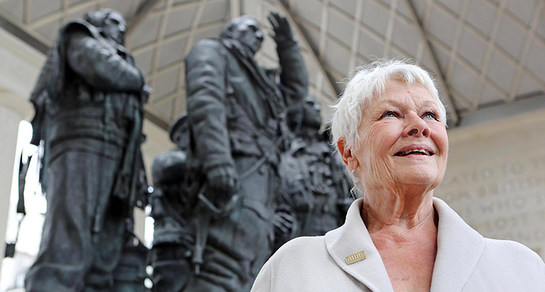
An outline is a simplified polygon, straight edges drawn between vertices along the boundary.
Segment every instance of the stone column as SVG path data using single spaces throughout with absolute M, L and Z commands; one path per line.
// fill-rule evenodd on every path
M 13 187 L 14 175 L 14 171 L 17 159 L 16 154 L 19 124 L 22 119 L 26 119 L 32 114 L 33 110 L 31 104 L 26 100 L 17 96 L 11 92 L 4 89 L 0 88 L 0 135 L 1 139 L 0 148 L 0 255 L 3 259 L 5 248 L 5 241 L 8 218 L 10 202 L 10 195 Z
M 20 120 L 27 120 L 31 118 L 33 114 L 33 109 L 28 99 L 28 97 L 45 59 L 44 55 L 20 40 L 0 27 L 0 141 L 0 259 L 3 259 L 5 246 L 5 240 L 8 214 L 14 169 L 16 158 L 16 147 Z

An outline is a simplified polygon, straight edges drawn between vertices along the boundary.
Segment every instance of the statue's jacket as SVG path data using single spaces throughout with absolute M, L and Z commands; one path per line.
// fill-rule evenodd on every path
M 289 151 L 285 153 L 281 165 L 281 176 L 284 182 L 286 194 L 282 195 L 283 202 L 289 205 L 297 217 L 300 229 L 298 234 L 303 235 L 321 235 L 339 226 L 344 215 L 339 214 L 339 210 L 337 206 L 340 196 L 336 191 L 334 183 L 333 172 L 330 166 L 331 162 L 331 149 L 326 141 L 309 138 L 310 139 L 296 138 L 291 142 Z
M 144 84 L 143 76 L 135 66 L 132 57 L 117 43 L 105 39 L 97 28 L 82 20 L 68 23 L 60 31 L 55 44 L 50 51 L 31 96 L 39 119 L 33 125 L 40 129 L 35 140 L 44 141 L 46 156 L 44 160 L 48 181 L 46 186 L 47 206 L 39 252 L 35 262 L 26 275 L 26 291 L 82 291 L 86 287 L 105 289 L 126 274 L 128 263 L 138 265 L 143 249 L 131 250 L 130 259 L 126 258 L 124 250 L 125 236 L 131 227 L 128 222 L 132 217 L 136 180 L 141 164 L 135 167 L 140 148 L 142 119 L 142 92 Z
M 238 157 L 246 157 L 265 158 L 271 165 L 278 165 L 278 150 L 281 146 L 284 124 L 285 108 L 303 99 L 307 93 L 307 73 L 298 47 L 295 41 L 277 46 L 281 74 L 268 74 L 265 69 L 256 64 L 253 58 L 238 41 L 230 39 L 205 39 L 196 44 L 186 58 L 186 76 L 188 116 L 192 141 L 193 155 L 204 172 L 214 167 L 224 165 L 234 166 L 234 160 Z
M 121 46 L 105 39 L 95 27 L 83 21 L 75 21 L 67 24 L 62 28 L 54 46 L 50 51 L 31 96 L 37 111 L 46 112 L 44 121 L 37 126 L 45 129 L 40 130 L 41 139 L 45 141 L 46 154 L 45 163 L 49 170 L 56 159 L 69 151 L 76 151 L 98 155 L 102 159 L 110 159 L 119 165 L 116 176 L 104 178 L 114 183 L 110 194 L 103 194 L 107 198 L 111 194 L 127 201 L 134 192 L 134 183 L 136 179 L 135 163 L 138 159 L 140 148 L 144 98 L 142 92 L 145 83 L 143 75 L 135 65 L 133 57 Z M 101 212 L 97 212 L 97 221 L 94 228 L 98 231 L 101 227 Z
M 134 60 L 125 50 L 122 46 L 115 45 L 103 38 L 95 28 L 84 22 L 70 22 L 62 29 L 53 55 L 54 63 L 51 76 L 55 80 L 50 80 L 47 89 L 51 102 L 49 109 L 51 113 L 47 136 L 52 150 L 50 159 L 54 159 L 56 155 L 67 147 L 74 147 L 71 141 L 78 140 L 77 147 L 84 147 L 84 151 L 95 152 L 108 156 L 116 155 L 119 150 L 124 147 L 133 131 L 132 126 L 134 121 L 141 118 L 142 107 L 139 96 L 144 84 L 144 78 L 134 64 Z M 83 144 L 81 140 L 87 140 Z

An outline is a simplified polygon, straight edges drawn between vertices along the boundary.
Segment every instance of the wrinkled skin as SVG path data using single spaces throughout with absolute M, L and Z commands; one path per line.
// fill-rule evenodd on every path
M 386 182 L 387 188 L 403 189 L 408 188 L 417 188 L 421 191 L 429 191 L 436 187 L 441 181 L 445 171 L 448 152 L 448 139 L 445 126 L 438 119 L 438 109 L 429 92 L 422 86 L 418 84 L 408 86 L 402 82 L 394 79 L 387 83 L 384 97 L 373 100 L 365 110 L 359 129 L 360 142 L 353 151 L 353 159 L 349 161 L 349 167 L 358 171 L 366 190 L 379 189 L 383 188 Z M 398 152 L 410 145 L 421 145 L 434 152 L 434 156 L 418 155 L 396 156 Z
M 418 83 L 409 85 L 400 80 L 392 79 L 386 82 L 384 95 L 377 97 L 375 96 L 364 110 L 358 131 L 359 139 L 352 149 L 346 147 L 342 138 L 338 143 L 339 150 L 345 163 L 356 175 L 363 184 L 365 191 L 361 216 L 376 247 L 379 252 L 396 291 L 428 291 L 430 287 L 437 248 L 437 220 L 433 206 L 433 189 L 440 184 L 445 172 L 448 153 L 448 139 L 445 126 L 440 120 L 438 105 L 428 90 Z

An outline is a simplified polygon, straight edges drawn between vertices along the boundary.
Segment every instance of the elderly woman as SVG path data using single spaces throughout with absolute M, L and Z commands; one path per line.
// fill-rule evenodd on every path
M 418 66 L 395 60 L 375 62 L 357 72 L 348 84 L 336 108 L 331 127 L 334 141 L 359 193 L 365 191 L 365 196 L 356 200 L 347 211 L 345 224 L 321 237 L 303 237 L 292 240 L 279 249 L 262 268 L 251 291 L 474 291 L 545 291 L 545 265 L 539 255 L 517 242 L 486 239 L 469 226 L 443 201 L 433 196 L 434 190 L 442 181 L 447 163 L 448 145 L 445 108 L 438 96 L 438 92 L 429 74 Z

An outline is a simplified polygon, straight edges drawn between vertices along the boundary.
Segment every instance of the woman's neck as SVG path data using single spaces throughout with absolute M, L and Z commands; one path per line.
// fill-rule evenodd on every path
M 394 231 L 398 229 L 403 232 L 411 230 L 430 229 L 436 231 L 436 225 L 433 204 L 433 191 L 415 192 L 407 192 L 407 190 L 387 190 L 383 189 L 378 191 L 366 190 L 363 201 L 362 218 L 370 233 L 386 228 Z
M 404 192 L 390 192 L 372 193 L 365 191 L 361 216 L 381 257 L 395 291 L 429 291 L 432 281 L 434 264 L 437 251 L 437 232 L 438 220 L 433 205 L 433 191 L 416 193 Z

